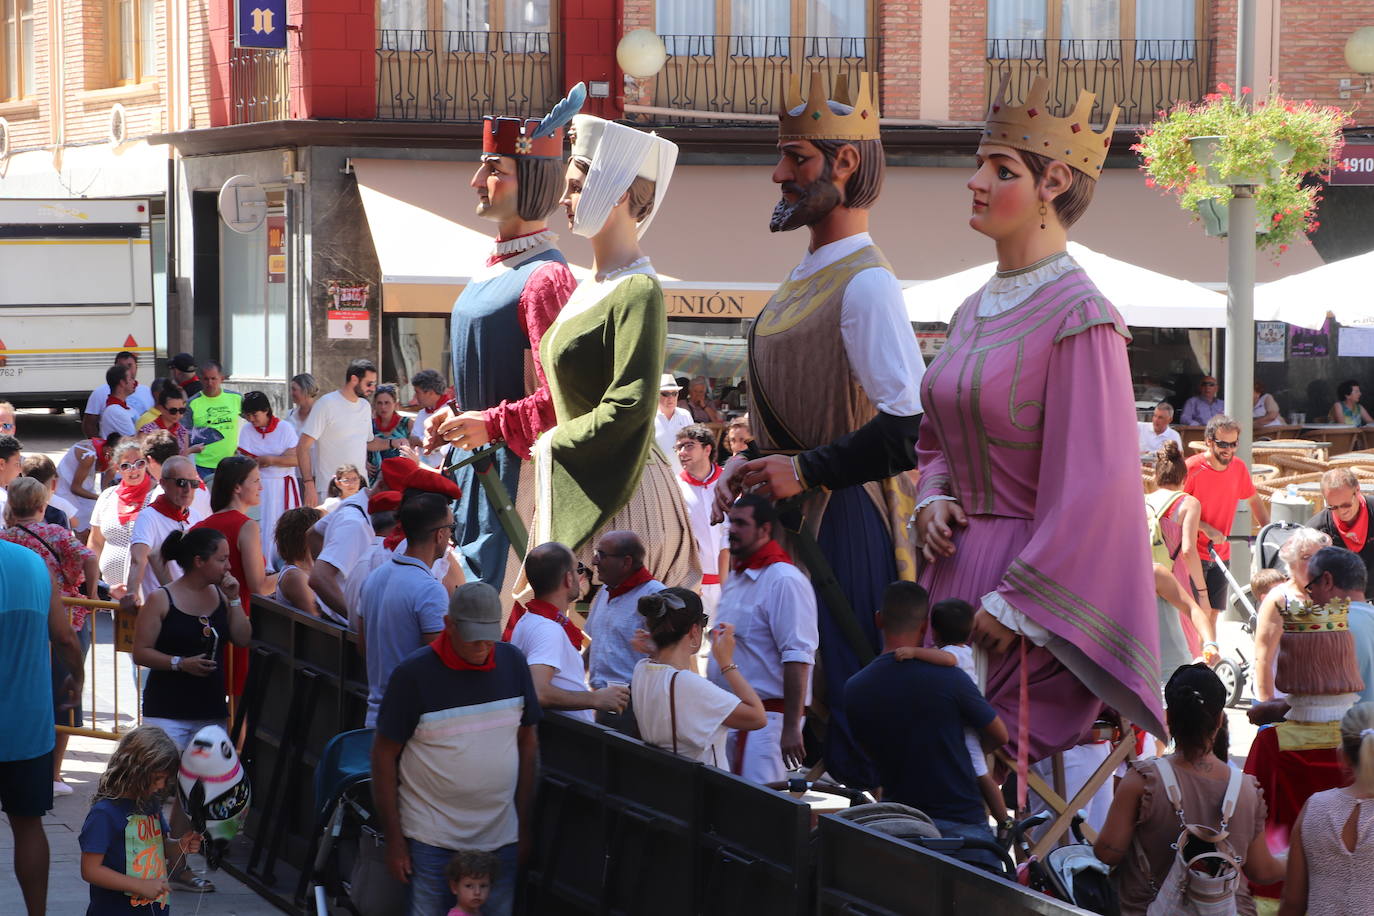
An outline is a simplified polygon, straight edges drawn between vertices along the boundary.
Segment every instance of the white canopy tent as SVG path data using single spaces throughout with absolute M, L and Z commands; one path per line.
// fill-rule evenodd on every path
M 1194 283 L 1154 272 L 1101 254 L 1075 242 L 1068 242 L 1068 250 L 1103 293 L 1121 312 L 1128 325 L 1140 327 L 1176 328 L 1219 328 L 1227 326 L 1226 296 Z M 941 278 L 907 287 L 903 292 L 910 321 L 949 323 L 957 307 L 993 276 L 997 264 L 989 263 Z
M 1312 329 L 1321 329 L 1330 311 L 1342 326 L 1374 326 L 1374 251 L 1336 261 L 1259 286 L 1256 291 L 1254 303 L 1255 320 L 1275 320 Z

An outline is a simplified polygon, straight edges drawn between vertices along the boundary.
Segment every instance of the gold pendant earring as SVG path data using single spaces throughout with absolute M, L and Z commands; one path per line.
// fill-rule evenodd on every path
M 1046 225 L 1045 218 L 1047 214 L 1047 209 L 1046 204 L 1043 200 L 1040 202 L 1039 213 L 1041 219 L 1040 226 L 1042 230 L 1046 229 Z

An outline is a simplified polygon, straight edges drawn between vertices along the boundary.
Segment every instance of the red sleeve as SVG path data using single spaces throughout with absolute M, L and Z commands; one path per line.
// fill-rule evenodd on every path
M 535 270 L 523 288 L 518 304 L 521 323 L 529 339 L 539 385 L 536 390 L 524 398 L 514 401 L 505 401 L 482 412 L 488 435 L 493 440 L 504 440 L 510 450 L 528 460 L 532 445 L 540 432 L 555 425 L 555 417 L 545 376 L 539 354 L 542 337 L 568 300 L 576 286 L 576 281 L 567 265 L 559 262 L 549 262 Z

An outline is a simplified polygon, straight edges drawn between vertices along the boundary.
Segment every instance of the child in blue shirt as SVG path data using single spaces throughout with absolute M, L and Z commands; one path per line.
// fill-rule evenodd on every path
M 142 726 L 123 736 L 100 780 L 91 809 L 80 832 L 81 876 L 91 887 L 87 916 L 129 916 L 133 914 L 167 915 L 169 890 L 163 842 L 169 831 L 162 813 L 162 801 L 168 786 L 174 783 L 181 757 L 174 743 L 160 727 Z M 200 849 L 200 837 L 192 831 L 176 841 L 183 857 Z

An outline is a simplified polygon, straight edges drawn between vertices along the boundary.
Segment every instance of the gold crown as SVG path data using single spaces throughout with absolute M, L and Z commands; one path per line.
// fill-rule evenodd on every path
M 1307 601 L 1293 603 L 1285 602 L 1278 607 L 1283 624 L 1283 633 L 1306 633 L 1344 631 L 1348 629 L 1350 598 L 1335 598 L 1324 606 L 1319 606 Z
M 1090 116 L 1096 97 L 1092 92 L 1081 91 L 1077 103 L 1068 116 L 1061 118 L 1051 115 L 1047 108 L 1049 81 L 1044 77 L 1035 77 L 1022 106 L 1013 106 L 1007 100 L 1008 77 L 1004 77 L 995 101 L 989 110 L 983 141 L 1037 154 L 1061 161 L 1094 179 L 1100 176 L 1120 110 L 1114 105 L 1104 129 L 1098 133 L 1091 129 Z
M 804 110 L 795 116 L 790 113 L 804 104 L 800 92 L 800 77 L 788 73 L 783 82 L 784 90 L 779 120 L 779 138 L 783 140 L 801 139 L 810 140 L 843 140 L 854 141 L 879 139 L 879 111 L 873 96 L 871 75 L 865 71 L 859 74 L 858 92 L 850 94 L 846 74 L 836 76 L 833 95 L 826 95 L 822 73 L 813 71 Z M 830 99 L 853 109 L 849 114 L 836 114 L 829 104 Z

